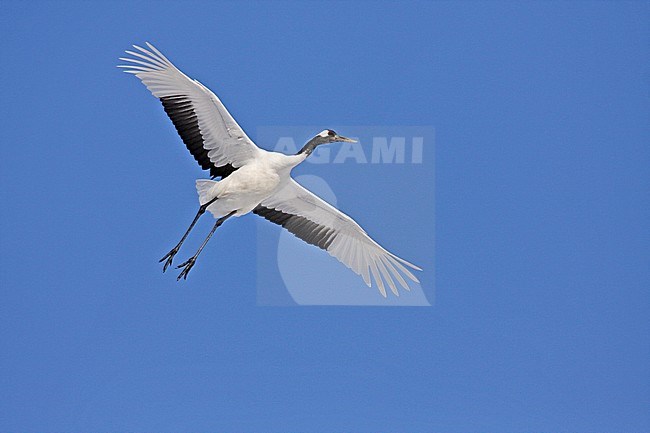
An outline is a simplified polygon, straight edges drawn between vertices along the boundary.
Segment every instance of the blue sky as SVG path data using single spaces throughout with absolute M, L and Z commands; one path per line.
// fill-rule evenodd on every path
M 648 246 L 650 141 L 649 66 L 650 7 L 647 2 L 334 3 L 230 2 L 4 2 L 0 12 L 3 112 L 2 118 L 0 236 L 0 431 L 264 431 L 625 432 L 650 430 L 650 351 Z M 224 224 L 184 283 L 162 272 L 157 261 L 177 240 L 196 210 L 194 179 L 205 176 L 190 158 L 160 106 L 136 80 L 114 68 L 125 48 L 151 40 L 187 73 L 214 89 L 254 140 L 259 127 L 317 125 L 345 130 L 347 125 L 434 127 L 435 155 L 419 167 L 305 164 L 295 174 L 326 178 L 340 205 L 385 245 L 423 266 L 422 283 L 432 308 L 264 307 L 257 306 L 258 227 L 254 215 Z M 180 258 L 191 252 L 212 224 L 206 217 Z

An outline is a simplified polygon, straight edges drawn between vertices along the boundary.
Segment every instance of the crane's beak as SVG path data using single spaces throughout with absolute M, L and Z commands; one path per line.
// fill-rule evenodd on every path
M 354 143 L 358 142 L 356 140 L 345 137 L 338 135 L 336 137 L 336 141 L 341 142 L 347 142 Z

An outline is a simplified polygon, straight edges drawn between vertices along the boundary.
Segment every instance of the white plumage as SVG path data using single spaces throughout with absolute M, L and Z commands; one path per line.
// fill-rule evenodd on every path
M 414 281 L 419 281 L 408 268 L 421 269 L 387 251 L 371 238 L 353 219 L 324 201 L 294 181 L 290 176 L 291 170 L 309 156 L 316 146 L 339 141 L 354 142 L 329 130 L 324 130 L 307 143 L 297 155 L 286 155 L 261 149 L 254 144 L 232 117 L 216 95 L 198 81 L 190 78 L 178 69 L 157 49 L 147 42 L 148 49 L 134 46 L 137 51 L 126 51 L 133 57 L 120 59 L 130 64 L 120 66 L 140 79 L 156 98 L 160 100 L 186 145 L 199 164 L 220 180 L 197 180 L 197 190 L 201 207 L 190 227 L 181 240 L 161 261 L 166 260 L 164 271 L 171 264 L 174 256 L 198 219 L 206 209 L 219 219 L 210 234 L 196 254 L 180 266 L 184 268 L 178 278 L 186 278 L 197 257 L 218 226 L 231 216 L 238 216 L 253 212 L 285 228 L 298 237 L 325 250 L 363 278 L 367 285 L 371 287 L 373 278 L 382 295 L 386 296 L 385 283 L 395 295 L 399 295 L 395 281 L 408 291 L 409 287 L 402 274 Z

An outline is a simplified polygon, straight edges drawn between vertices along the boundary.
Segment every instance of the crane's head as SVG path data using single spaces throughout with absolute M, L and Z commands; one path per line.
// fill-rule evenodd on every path
M 307 143 L 299 152 L 299 154 L 304 153 L 308 155 L 312 153 L 316 147 L 322 144 L 327 144 L 337 142 L 345 142 L 356 143 L 357 141 L 349 138 L 338 135 L 335 131 L 328 129 L 322 131 L 317 135 L 307 142 Z
M 334 130 L 327 129 L 320 132 L 314 139 L 318 139 L 318 141 L 323 141 L 319 144 L 331 143 L 336 142 L 349 142 L 354 143 L 357 141 L 352 139 L 338 135 Z

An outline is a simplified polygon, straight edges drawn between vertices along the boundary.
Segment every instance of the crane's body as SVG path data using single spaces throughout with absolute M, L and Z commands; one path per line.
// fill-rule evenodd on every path
M 295 155 L 287 155 L 258 148 L 236 122 L 216 95 L 201 83 L 188 77 L 177 68 L 156 48 L 147 43 L 149 49 L 133 46 L 138 51 L 126 51 L 133 57 L 120 59 L 130 63 L 121 66 L 139 78 L 160 101 L 188 149 L 202 168 L 210 171 L 212 179 L 199 179 L 196 183 L 200 206 L 194 219 L 178 244 L 159 261 L 164 262 L 163 272 L 172 264 L 174 257 L 202 214 L 208 211 L 218 220 L 195 255 L 177 267 L 183 268 L 177 279 L 185 279 L 197 258 L 217 228 L 230 217 L 253 213 L 281 226 L 299 238 L 326 251 L 362 277 L 367 286 L 372 286 L 371 276 L 385 298 L 387 283 L 394 295 L 399 295 L 394 279 L 405 289 L 410 289 L 402 274 L 414 281 L 418 281 L 409 269 L 421 270 L 418 267 L 390 253 L 369 237 L 365 231 L 351 218 L 302 187 L 291 178 L 291 170 L 306 159 L 319 145 L 341 142 L 356 142 L 327 129 L 315 136 Z
M 276 152 L 271 152 L 260 149 L 261 155 L 250 163 L 241 167 L 225 178 L 219 181 L 205 180 L 197 180 L 197 188 L 200 204 L 204 204 L 216 198 L 219 198 L 206 209 L 216 217 L 224 216 L 234 211 L 233 216 L 240 216 L 251 212 L 263 201 L 284 187 L 290 179 L 291 170 L 306 158 L 305 154 L 293 155 L 286 155 Z

